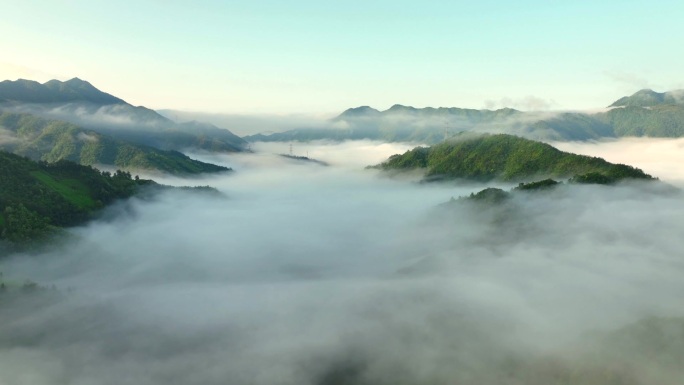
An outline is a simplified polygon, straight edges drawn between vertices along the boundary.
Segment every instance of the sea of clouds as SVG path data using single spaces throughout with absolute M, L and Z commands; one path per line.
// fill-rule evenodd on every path
M 221 194 L 174 191 L 118 203 L 97 220 L 73 230 L 70 242 L 39 254 L 18 254 L 2 260 L 3 275 L 18 280 L 26 278 L 57 288 L 59 293 L 0 301 L 0 384 L 547 384 L 560 382 L 588 384 L 674 384 L 683 377 L 681 367 L 669 364 L 668 357 L 644 358 L 609 337 L 645 319 L 678 319 L 684 315 L 681 299 L 684 292 L 684 199 L 680 193 L 639 185 L 607 186 L 570 186 L 540 195 L 519 194 L 503 207 L 442 203 L 489 187 L 512 188 L 504 184 L 423 184 L 412 178 L 389 178 L 365 167 L 412 148 L 413 144 L 362 142 L 294 144 L 293 154 L 327 162 L 329 166 L 282 157 L 290 151 L 288 144 L 254 144 L 254 154 L 226 155 L 194 154 L 199 158 L 232 167 L 236 172 L 199 179 L 158 178 L 163 184 L 215 186 Z M 634 165 L 676 186 L 683 179 L 681 141 L 628 141 L 567 145 L 563 148 Z M 684 333 L 674 333 L 668 341 L 684 342 Z M 632 339 L 647 344 L 656 338 L 648 335 Z

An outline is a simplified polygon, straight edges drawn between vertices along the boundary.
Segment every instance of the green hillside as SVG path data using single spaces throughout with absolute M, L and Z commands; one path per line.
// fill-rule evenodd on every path
M 615 136 L 622 137 L 628 136 L 665 137 L 680 137 L 684 136 L 684 105 L 669 104 L 648 107 L 629 106 L 621 108 L 615 108 L 605 113 L 597 114 L 597 118 L 612 128 Z
M 96 170 L 91 167 L 79 165 L 68 161 L 60 161 L 56 163 L 36 162 L 26 158 L 0 151 L 0 225 L 0 239 L 16 243 L 24 243 L 33 241 L 47 235 L 57 227 L 76 225 L 90 218 L 95 211 L 118 199 L 130 197 L 143 185 L 155 185 L 153 181 L 133 179 L 129 173 L 121 171 L 112 174 Z
M 0 113 L 0 128 L 5 130 L 4 140 L 0 140 L 0 148 L 36 160 L 51 162 L 62 160 L 69 160 L 84 165 L 105 165 L 128 170 L 153 170 L 176 174 L 194 174 L 208 172 L 228 171 L 228 168 L 194 160 L 177 151 L 165 151 L 120 140 L 61 121 L 44 119 L 28 114 Z
M 603 138 L 611 138 L 616 135 L 610 122 L 595 116 L 579 113 L 564 113 L 553 117 L 538 121 L 531 124 L 529 130 L 545 140 L 554 140 L 561 141 L 568 140 L 572 141 L 595 140 Z
M 417 147 L 401 155 L 393 155 L 385 162 L 375 167 L 388 171 L 392 170 L 401 171 L 424 168 L 427 180 L 462 179 L 485 181 L 496 179 L 506 181 L 525 181 L 552 177 L 565 178 L 580 174 L 599 173 L 612 180 L 618 180 L 626 178 L 645 179 L 652 179 L 652 177 L 633 167 L 620 164 L 612 164 L 600 158 L 579 155 L 563 152 L 547 144 L 505 134 L 489 135 L 462 134 L 449 141 L 430 147 Z

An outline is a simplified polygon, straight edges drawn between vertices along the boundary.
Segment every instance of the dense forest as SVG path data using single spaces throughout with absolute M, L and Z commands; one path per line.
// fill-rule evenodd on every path
M 118 199 L 127 198 L 138 192 L 141 186 L 156 184 L 152 181 L 133 178 L 129 172 L 119 171 L 112 173 L 99 171 L 89 166 L 79 165 L 69 161 L 59 161 L 54 163 L 38 162 L 9 153 L 0 151 L 0 218 L 0 239 L 15 244 L 31 243 L 49 235 L 60 227 L 76 225 L 90 218 L 97 210 Z
M 429 147 L 417 147 L 401 155 L 393 155 L 385 162 L 375 167 L 387 171 L 403 171 L 415 169 L 425 169 L 426 180 L 465 179 L 480 181 L 487 181 L 496 179 L 506 181 L 526 181 L 550 177 L 563 178 L 592 173 L 602 174 L 608 181 L 618 181 L 626 178 L 637 179 L 654 179 L 639 169 L 627 165 L 610 163 L 601 158 L 585 156 L 563 152 L 547 144 L 505 134 L 478 134 L 464 133 L 440 144 Z

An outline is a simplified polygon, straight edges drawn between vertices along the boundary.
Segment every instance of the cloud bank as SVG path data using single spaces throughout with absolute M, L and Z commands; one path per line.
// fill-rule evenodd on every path
M 360 166 L 377 163 L 393 152 L 403 152 L 406 146 L 348 142 L 340 145 L 310 144 L 309 156 L 331 163 L 330 167 L 293 161 L 272 154 L 287 151 L 271 144 L 256 144 L 257 153 L 211 158 L 237 170 L 234 175 L 198 181 L 218 187 L 225 197 L 211 197 L 175 190 L 152 199 L 133 199 L 110 209 L 101 219 L 72 231 L 76 239 L 56 250 L 37 255 L 15 255 L 2 264 L 6 277 L 29 278 L 64 290 L 57 298 L 30 297 L 5 301 L 0 314 L 0 384 L 412 384 L 546 384 L 563 377 L 596 384 L 674 383 L 682 374 L 679 366 L 634 358 L 632 352 L 620 352 L 609 339 L 595 347 L 587 334 L 617 330 L 647 317 L 681 317 L 684 264 L 681 258 L 684 209 L 681 194 L 664 194 L 641 186 L 601 187 L 574 187 L 539 196 L 517 196 L 510 206 L 492 208 L 459 206 L 447 210 L 438 204 L 485 187 L 473 185 L 428 185 L 379 177 L 375 171 L 363 171 Z

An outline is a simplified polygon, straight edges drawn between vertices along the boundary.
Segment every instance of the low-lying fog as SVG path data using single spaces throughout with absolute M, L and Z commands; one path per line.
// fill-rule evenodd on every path
M 102 219 L 72 231 L 76 239 L 58 250 L 34 256 L 17 255 L 2 262 L 5 277 L 33 279 L 43 285 L 56 285 L 63 293 L 52 298 L 6 301 L 0 308 L 0 384 L 557 384 L 677 384 L 683 372 L 676 360 L 683 352 L 639 355 L 651 344 L 684 343 L 682 326 L 663 338 L 659 331 L 621 338 L 618 330 L 651 317 L 682 317 L 684 288 L 684 200 L 680 194 L 658 194 L 639 186 L 573 186 L 548 194 L 516 197 L 511 209 L 456 207 L 449 210 L 437 205 L 488 186 L 419 184 L 410 179 L 388 179 L 364 168 L 413 145 L 349 142 L 340 144 L 294 144 L 293 153 L 330 163 L 329 167 L 274 155 L 289 152 L 288 144 L 256 144 L 256 154 L 201 157 L 235 168 L 235 174 L 198 180 L 159 179 L 170 184 L 212 185 L 225 196 L 172 191 L 148 200 L 133 199 L 110 209 Z M 667 181 L 683 179 L 671 154 L 664 150 L 633 164 Z M 582 151 L 619 156 L 619 143 L 584 145 Z M 629 140 L 625 148 L 641 157 L 645 152 Z M 677 142 L 663 141 L 664 149 L 677 151 Z
M 677 139 L 657 138 L 624 138 L 616 140 L 608 140 L 600 142 L 553 142 L 552 145 L 562 150 L 579 154 L 601 157 L 611 162 L 628 164 L 640 168 L 646 172 L 670 183 L 684 188 L 684 171 L 682 167 L 684 163 L 684 138 Z

